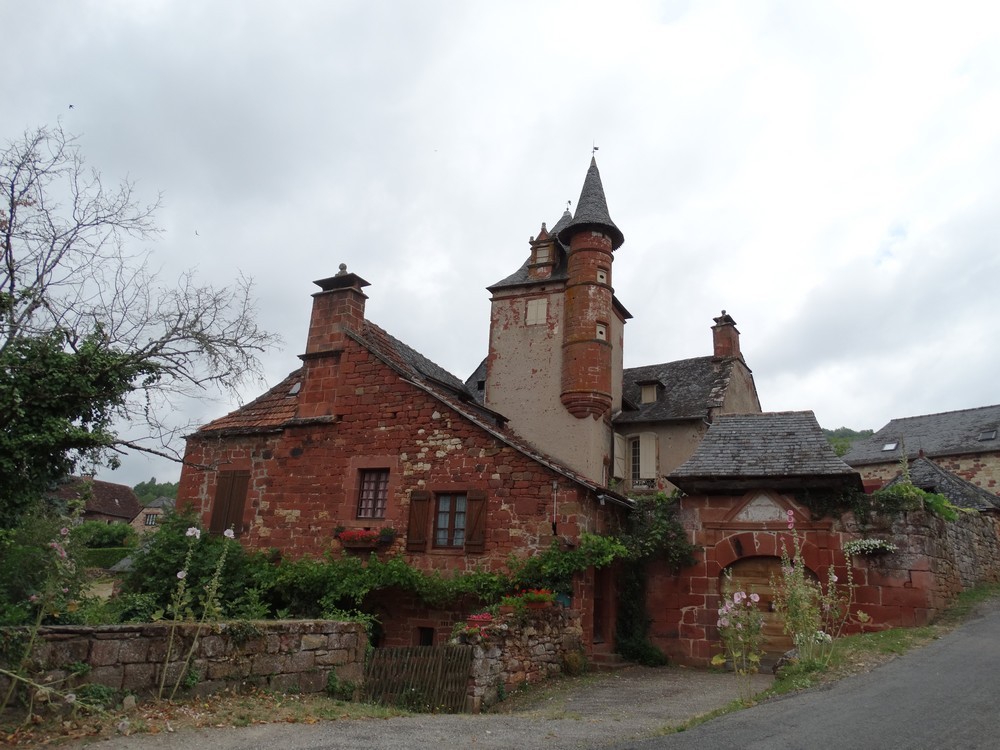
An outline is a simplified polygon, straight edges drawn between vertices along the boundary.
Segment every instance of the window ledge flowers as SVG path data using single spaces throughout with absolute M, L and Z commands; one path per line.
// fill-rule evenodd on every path
M 853 556 L 875 555 L 896 552 L 898 548 L 896 545 L 886 540 L 877 538 L 864 538 L 850 541 L 843 544 L 843 550 L 846 555 Z
M 378 546 L 391 544 L 396 538 L 396 530 L 391 527 L 384 527 L 380 529 L 348 529 L 338 528 L 334 535 L 340 542 L 343 547 L 351 549 L 373 549 Z

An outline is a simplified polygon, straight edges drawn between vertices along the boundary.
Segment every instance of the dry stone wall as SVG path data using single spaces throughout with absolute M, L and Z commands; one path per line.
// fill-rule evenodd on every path
M 201 626 L 189 673 L 197 676 L 197 682 L 189 681 L 186 694 L 206 695 L 227 688 L 238 690 L 253 686 L 279 691 L 322 692 L 331 672 L 335 672 L 340 680 L 362 681 L 367 637 L 361 624 L 327 621 L 264 621 L 208 624 Z M 184 662 L 199 626 L 193 623 L 177 625 L 169 663 L 166 658 L 171 625 L 167 623 L 83 627 L 61 626 L 40 628 L 31 659 L 31 678 L 42 684 L 58 683 L 61 690 L 90 682 L 145 697 L 156 694 L 166 662 L 167 695 L 184 670 Z M 10 628 L 4 635 L 16 642 L 17 629 Z M 0 689 L 7 689 L 1 678 Z
M 475 711 L 495 703 L 505 694 L 523 685 L 542 681 L 561 672 L 567 664 L 577 661 L 582 667 L 583 653 L 581 615 L 579 611 L 556 606 L 551 608 L 501 616 L 483 629 L 484 635 L 465 639 L 475 647 L 468 697 L 468 709 Z

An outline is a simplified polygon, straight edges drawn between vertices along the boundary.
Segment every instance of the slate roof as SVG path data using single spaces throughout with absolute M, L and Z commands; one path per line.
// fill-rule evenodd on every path
M 920 457 L 909 464 L 910 481 L 915 486 L 926 491 L 944 495 L 953 504 L 960 507 L 984 511 L 1000 510 L 1000 497 L 952 473 L 945 470 L 929 459 Z M 905 481 L 901 473 L 884 486 L 890 487 Z
M 558 231 L 559 240 L 566 245 L 574 233 L 582 229 L 592 229 L 603 232 L 612 238 L 612 248 L 616 249 L 624 243 L 624 235 L 610 218 L 599 170 L 593 156 L 586 176 L 572 221 Z
M 49 494 L 62 500 L 69 501 L 85 499 L 84 520 L 88 514 L 108 516 L 130 522 L 142 510 L 142 506 L 132 488 L 125 485 L 98 480 L 88 477 L 72 476 Z
M 629 406 L 613 419 L 616 425 L 655 422 L 705 419 L 711 409 L 722 407 L 736 362 L 735 358 L 719 359 L 709 356 L 626 369 L 623 373 L 623 400 Z M 657 401 L 645 404 L 641 403 L 641 383 L 655 382 L 662 384 Z
M 862 487 L 860 475 L 837 456 L 822 432 L 813 411 L 727 415 L 716 417 L 694 454 L 667 478 L 688 493 L 742 491 L 763 485 L 774 489 Z
M 630 501 L 625 497 L 593 482 L 536 448 L 505 426 L 506 419 L 481 405 L 459 379 L 366 319 L 361 333 L 348 331 L 348 335 L 398 373 L 401 377 L 446 405 L 511 447 L 556 472 L 615 503 L 630 506 Z M 287 426 L 294 424 L 299 390 L 292 387 L 304 377 L 304 368 L 299 368 L 263 395 L 239 409 L 201 427 L 196 435 L 231 435 L 281 431 Z
M 479 382 L 485 382 L 487 375 L 487 360 L 485 357 L 469 377 L 465 383 L 467 389 L 479 404 L 484 404 L 485 396 L 485 388 L 479 389 Z
M 909 458 L 916 458 L 922 451 L 925 456 L 932 458 L 974 453 L 1000 452 L 1000 405 L 903 418 L 894 419 L 870 437 L 856 442 L 844 457 L 845 461 L 853 466 L 885 463 L 900 460 L 903 446 Z M 981 440 L 980 436 L 996 431 L 994 439 Z M 903 444 L 886 452 L 882 447 L 892 443 Z

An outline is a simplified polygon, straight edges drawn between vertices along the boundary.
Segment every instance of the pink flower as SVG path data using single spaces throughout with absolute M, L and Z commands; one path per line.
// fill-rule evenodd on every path
M 181 570 L 176 574 L 178 579 L 182 580 L 187 577 L 186 576 L 187 574 L 185 570 Z
M 726 618 L 720 618 L 717 623 L 718 628 L 719 627 L 727 627 L 729 624 L 729 620 Z
M 60 529 L 60 534 L 63 536 L 67 536 L 69 533 L 69 529 L 66 527 L 64 527 Z
M 196 527 L 189 527 L 186 532 L 186 537 L 194 537 L 195 539 L 199 539 L 201 534 L 200 530 Z
M 760 602 L 760 598 L 758 594 L 754 593 L 752 593 L 749 598 L 754 603 Z
M 736 591 L 733 596 L 733 600 L 734 604 L 739 604 L 746 598 L 746 594 L 742 591 Z
M 29 602 L 33 603 L 37 602 L 39 599 L 38 595 L 34 594 L 32 594 L 29 598 Z

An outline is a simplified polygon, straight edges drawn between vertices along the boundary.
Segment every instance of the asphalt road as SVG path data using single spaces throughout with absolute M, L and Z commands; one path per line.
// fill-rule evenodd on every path
M 977 617 L 927 647 L 909 653 L 866 674 L 844 679 L 827 687 L 794 694 L 709 722 L 686 732 L 648 740 L 617 745 L 618 750 L 678 750 L 686 748 L 734 748 L 746 750 L 787 750 L 825 747 L 858 750 L 930 750 L 1000 748 L 1000 601 L 985 605 Z

